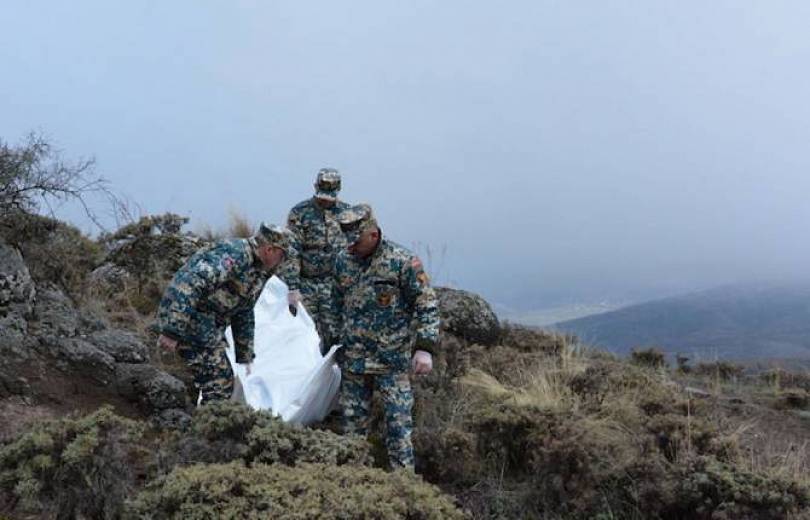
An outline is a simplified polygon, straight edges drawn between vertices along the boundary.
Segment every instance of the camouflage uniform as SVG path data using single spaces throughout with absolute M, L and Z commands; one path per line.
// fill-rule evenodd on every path
M 402 466 L 413 468 L 414 462 L 411 438 L 413 397 L 409 376 L 412 355 L 415 350 L 433 351 L 439 337 L 439 316 L 436 296 L 419 259 L 402 246 L 381 238 L 376 250 L 368 258 L 360 259 L 343 250 L 337 257 L 335 267 L 337 303 L 341 318 L 341 342 L 344 346 L 338 353 L 338 361 L 343 373 L 339 399 L 343 414 L 344 432 L 364 435 L 368 434 L 371 394 L 378 391 L 383 401 L 387 431 L 386 443 L 392 468 Z M 361 217 L 348 211 L 341 220 L 346 228 L 360 220 L 376 225 L 367 206 L 359 206 Z M 353 242 L 361 229 L 356 233 L 349 232 L 349 241 Z
M 235 357 L 237 363 L 250 363 L 253 359 L 254 314 L 253 307 L 266 281 L 273 273 L 265 268 L 255 252 L 259 241 L 265 238 L 258 235 L 254 238 L 222 240 L 192 255 L 177 272 L 164 294 L 157 313 L 157 328 L 161 334 L 178 341 L 177 352 L 186 362 L 197 390 L 202 392 L 203 401 L 229 399 L 233 391 L 233 372 L 226 355 L 227 344 L 224 337 L 224 328 L 231 326 L 235 347 Z M 285 234 L 287 242 L 280 241 L 280 247 L 289 247 L 290 236 Z M 279 228 L 262 228 L 271 230 L 270 237 L 279 232 Z
M 296 237 L 296 252 L 295 257 L 286 262 L 279 274 L 291 290 L 300 290 L 304 304 L 314 321 L 322 340 L 322 345 L 325 350 L 337 341 L 336 335 L 337 317 L 335 313 L 333 266 L 336 253 L 345 249 L 348 245 L 337 221 L 340 214 L 351 206 L 337 199 L 337 192 L 340 186 L 340 177 L 336 170 L 325 168 L 320 171 L 316 180 L 316 194 L 313 198 L 303 201 L 292 208 L 289 214 L 287 225 Z M 318 205 L 316 198 L 321 198 L 334 201 L 334 206 L 325 208 Z

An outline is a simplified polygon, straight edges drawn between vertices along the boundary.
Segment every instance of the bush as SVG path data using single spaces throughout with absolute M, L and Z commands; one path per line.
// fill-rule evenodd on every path
M 250 518 L 353 519 L 440 519 L 463 518 L 451 499 L 414 475 L 406 472 L 386 473 L 378 469 L 314 464 L 303 464 L 294 468 L 286 466 L 257 464 L 249 468 L 237 463 L 224 465 L 199 465 L 176 469 L 172 473 L 149 484 L 129 506 L 128 517 L 142 519 L 233 518 L 243 517 Z
M 372 465 L 371 446 L 363 438 L 355 436 L 342 436 L 331 432 L 290 425 L 283 422 L 279 419 L 275 419 L 269 425 L 252 429 L 248 435 L 249 460 L 269 464 L 279 463 L 292 466 L 302 463 L 319 463 L 337 465 L 364 465 L 368 466 Z
M 571 345 L 577 342 L 576 337 L 510 323 L 504 323 L 501 328 L 501 334 L 499 340 L 499 344 L 521 352 L 541 352 L 549 355 L 556 356 L 560 355 L 563 351 Z
M 741 366 L 728 361 L 717 361 L 709 363 L 700 363 L 695 366 L 693 373 L 697 375 L 712 377 L 717 378 L 723 381 L 729 381 L 736 380 L 743 374 L 744 368 Z
M 810 392 L 801 388 L 788 388 L 780 391 L 778 396 L 777 407 L 783 409 L 796 409 L 800 410 L 810 408 Z
M 649 367 L 654 369 L 665 368 L 668 366 L 665 357 L 665 353 L 655 347 L 640 350 L 633 349 L 631 352 L 631 362 L 637 365 Z
M 653 392 L 659 393 L 667 391 L 662 387 L 660 376 L 656 378 L 656 374 L 636 366 L 616 361 L 602 360 L 595 361 L 579 374 L 575 375 L 571 382 L 571 387 L 574 392 L 583 399 L 585 406 L 591 408 L 597 408 L 614 397 L 642 394 L 648 396 Z
M 189 432 L 177 438 L 162 458 L 162 472 L 167 472 L 173 465 L 199 463 L 225 463 L 240 459 L 248 464 L 254 462 L 291 465 L 310 462 L 314 463 L 364 465 L 371 465 L 370 445 L 359 437 L 342 436 L 328 431 L 315 430 L 285 423 L 267 411 L 255 411 L 245 405 L 233 402 L 214 402 L 198 409 L 193 416 Z
M 82 514 L 94 518 L 115 518 L 120 514 L 125 497 L 135 483 L 134 462 L 142 453 L 138 445 L 144 430 L 144 424 L 117 416 L 109 406 L 82 418 L 70 418 L 39 423 L 0 450 L 0 485 L 11 494 L 10 499 L 24 509 L 58 512 L 58 518 L 69 518 L 76 514 Z
M 698 458 L 682 471 L 678 492 L 677 503 L 671 505 L 671 517 L 702 519 L 736 519 L 740 518 L 781 519 L 802 511 L 810 506 L 810 490 L 797 482 L 785 479 L 769 477 L 747 471 L 738 467 L 720 463 L 710 458 Z

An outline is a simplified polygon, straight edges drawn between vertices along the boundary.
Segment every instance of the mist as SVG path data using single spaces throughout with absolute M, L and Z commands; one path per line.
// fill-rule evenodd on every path
M 732 283 L 808 279 L 810 203 L 810 71 L 810 4 L 803 2 L 597 2 L 517 1 L 504 3 L 430 2 L 387 3 L 155 1 L 122 5 L 105 2 L 13 2 L 1 11 L 0 56 L 5 69 L 0 86 L 0 138 L 13 144 L 33 129 L 47 134 L 70 157 L 94 155 L 99 173 L 145 213 L 174 212 L 192 217 L 191 226 L 224 226 L 232 209 L 256 221 L 282 222 L 292 205 L 312 195 L 312 183 L 319 167 L 334 166 L 344 175 L 342 199 L 373 204 L 386 236 L 421 253 L 436 282 L 479 292 L 502 308 L 525 309 L 600 299 L 636 301 Z M 59 210 L 85 229 L 91 229 L 74 207 Z

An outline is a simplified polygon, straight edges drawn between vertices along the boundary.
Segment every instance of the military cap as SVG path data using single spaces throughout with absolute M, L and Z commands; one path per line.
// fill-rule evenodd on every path
M 254 237 L 258 245 L 270 245 L 281 248 L 285 251 L 288 256 L 291 254 L 294 242 L 294 236 L 288 229 L 272 224 L 261 223 Z
M 349 243 L 354 243 L 365 230 L 378 227 L 376 218 L 370 205 L 361 203 L 344 210 L 338 217 L 338 222 L 344 232 Z
M 337 200 L 337 195 L 341 188 L 341 177 L 337 169 L 332 168 L 321 168 L 317 175 L 315 184 L 316 192 L 315 197 L 332 201 Z

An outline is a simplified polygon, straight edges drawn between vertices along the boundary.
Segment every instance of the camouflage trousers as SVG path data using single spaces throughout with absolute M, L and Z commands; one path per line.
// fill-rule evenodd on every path
M 343 433 L 367 436 L 370 422 L 372 395 L 375 391 L 379 393 L 383 401 L 386 429 L 385 441 L 391 468 L 404 467 L 414 469 L 414 455 L 411 437 L 413 428 L 412 411 L 414 401 L 408 373 L 382 374 L 356 374 L 343 370 L 339 396 L 339 404 L 342 412 L 341 421 Z
M 322 350 L 324 354 L 331 346 L 339 341 L 338 334 L 338 318 L 335 310 L 334 283 L 329 277 L 323 278 L 309 278 L 301 277 L 300 284 L 303 303 L 315 323 L 318 333 L 322 340 Z
M 197 397 L 202 393 L 202 404 L 213 401 L 230 400 L 234 390 L 234 376 L 232 368 L 226 354 L 227 343 L 224 337 L 217 342 L 209 344 L 202 348 L 178 343 L 177 353 L 185 361 L 186 377 L 181 377 L 189 388 L 192 405 L 197 405 Z

